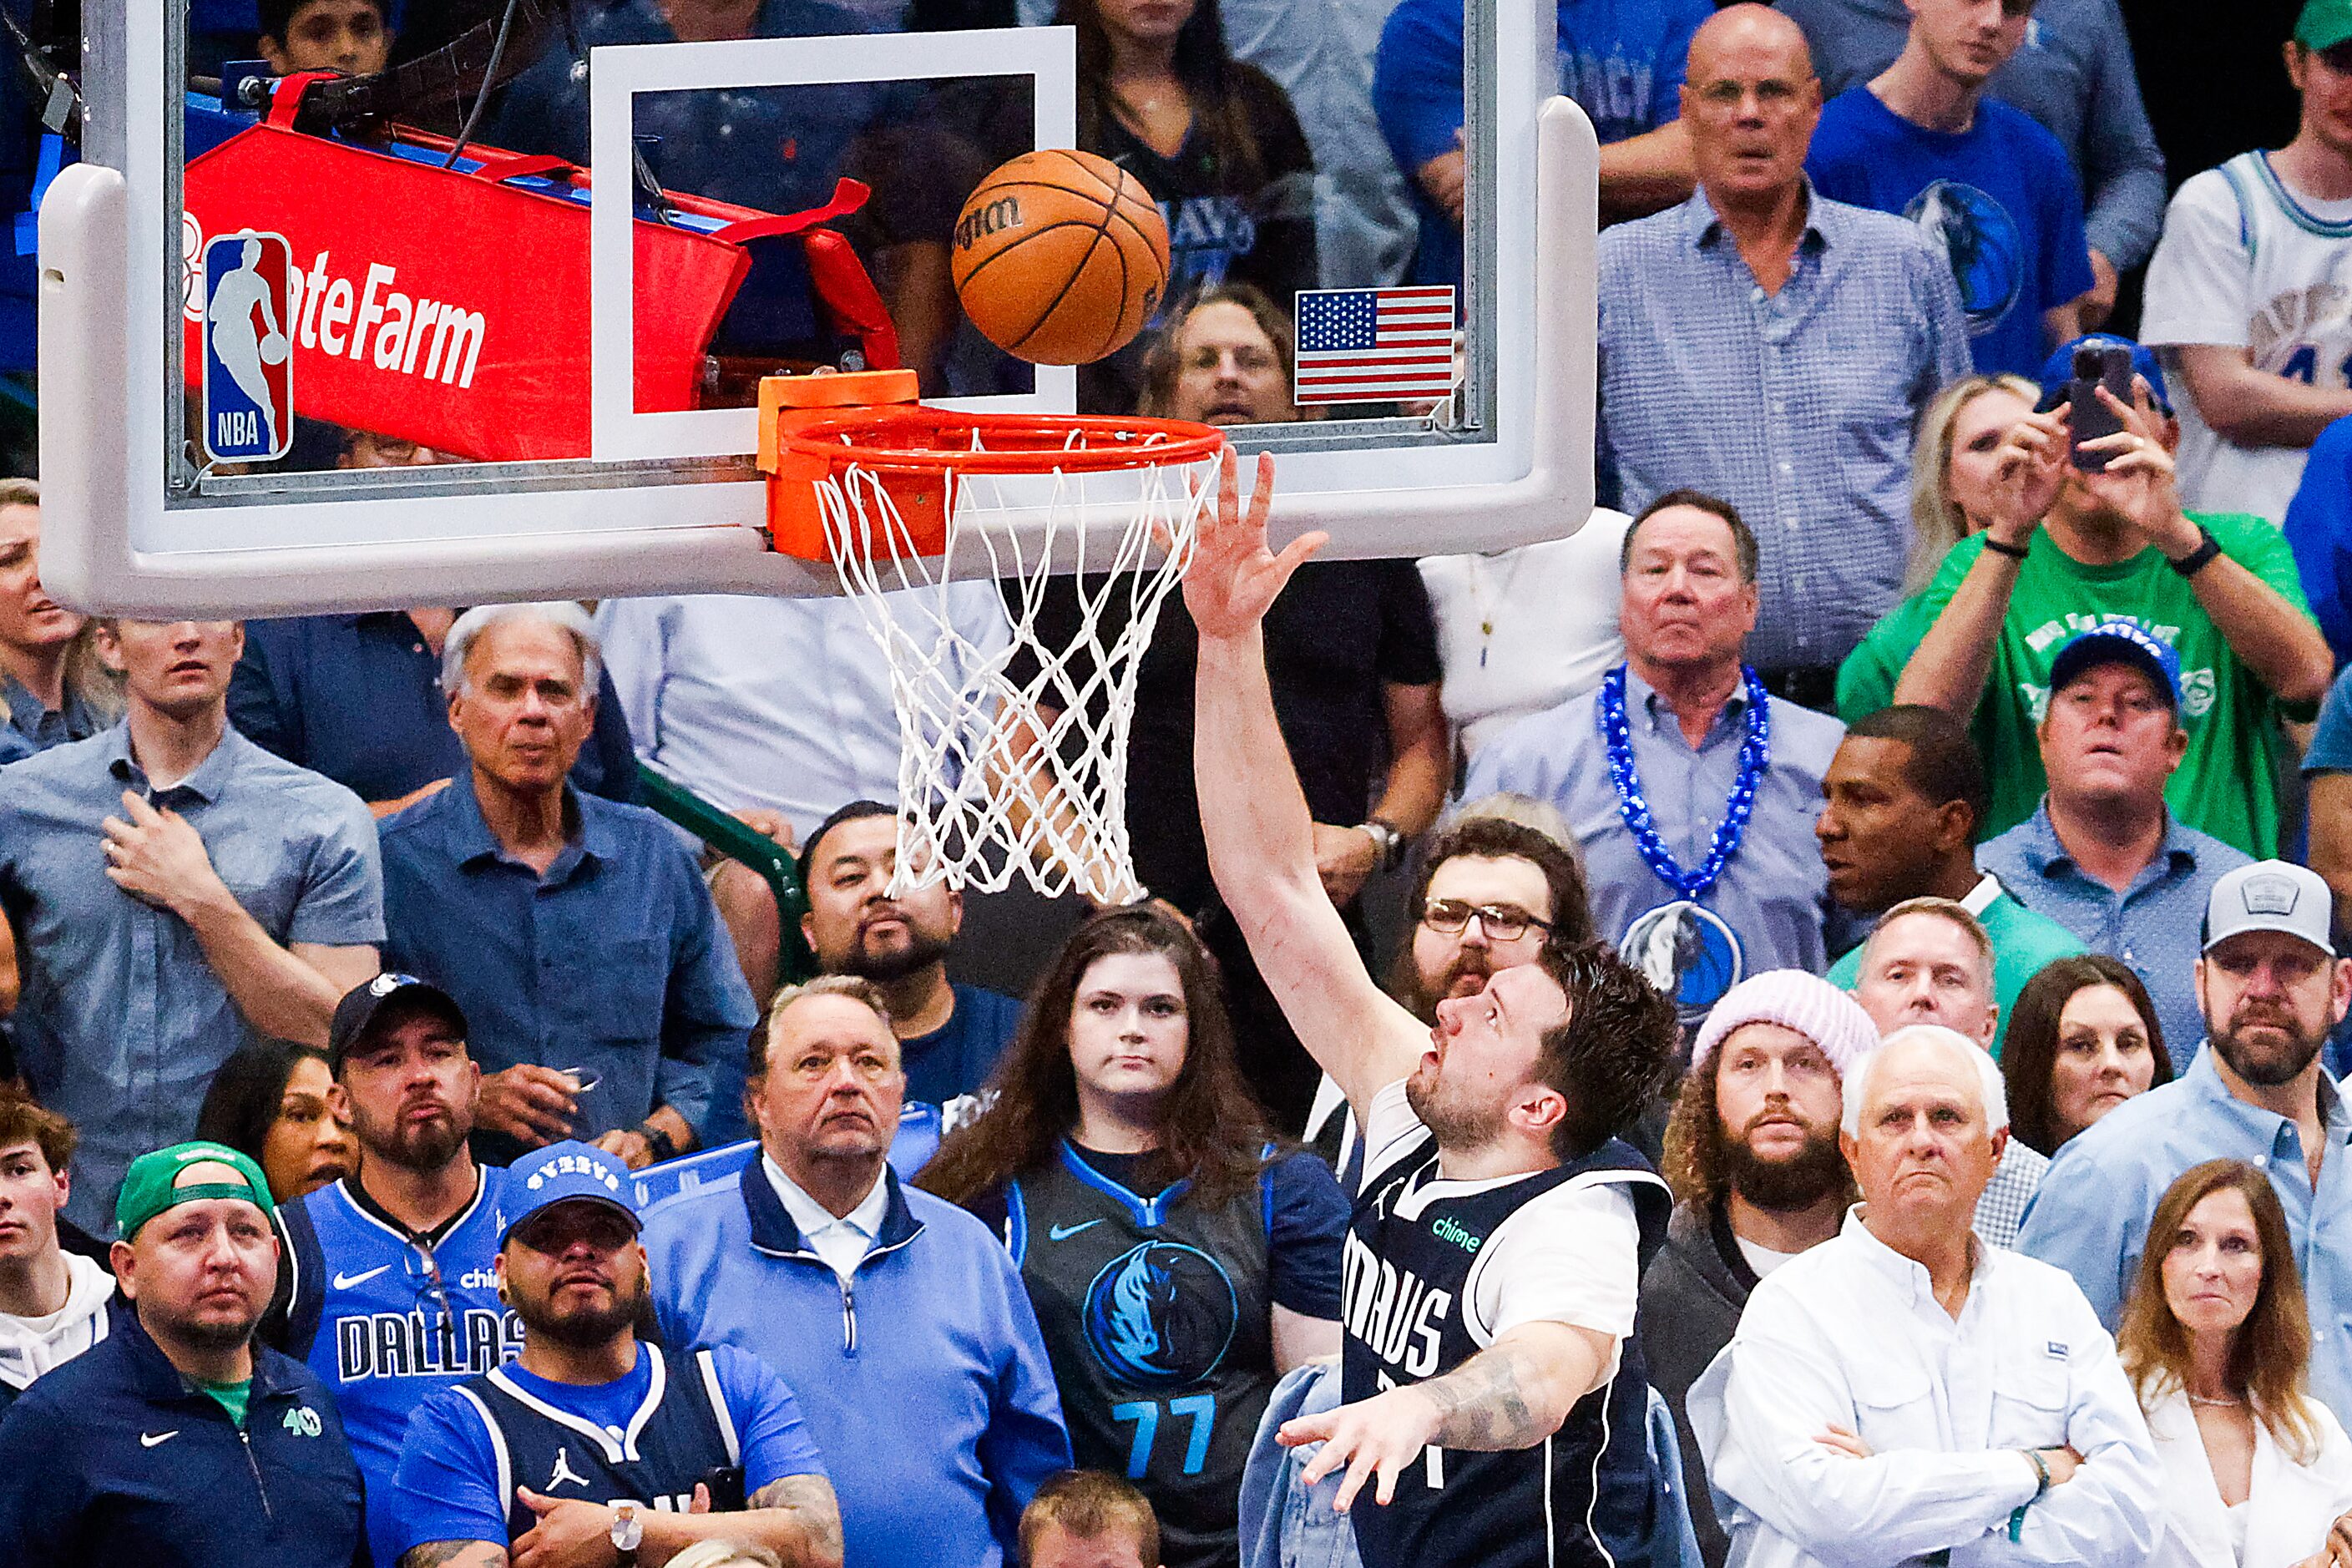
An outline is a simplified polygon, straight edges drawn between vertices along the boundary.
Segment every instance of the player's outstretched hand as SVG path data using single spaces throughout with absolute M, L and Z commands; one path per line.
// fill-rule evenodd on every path
M 1384 1506 L 1392 1500 L 1398 1477 L 1435 1440 L 1443 1415 L 1436 1401 L 1417 1387 L 1398 1388 L 1330 1411 L 1286 1422 L 1277 1431 L 1277 1442 L 1289 1448 L 1320 1441 L 1325 1445 L 1300 1474 L 1300 1484 L 1310 1487 L 1345 1467 L 1346 1472 L 1333 1503 L 1334 1510 L 1344 1515 L 1366 1483 L 1376 1479 L 1374 1500 Z
M 1242 636 L 1256 626 L 1293 574 L 1326 542 L 1328 535 L 1317 531 L 1296 539 L 1277 555 L 1268 550 L 1266 521 L 1273 494 L 1274 464 L 1271 453 L 1259 456 L 1255 485 L 1245 513 L 1239 500 L 1236 458 L 1229 447 L 1221 457 L 1218 497 L 1213 514 L 1203 521 L 1183 584 L 1185 604 L 1202 637 L 1214 639 Z

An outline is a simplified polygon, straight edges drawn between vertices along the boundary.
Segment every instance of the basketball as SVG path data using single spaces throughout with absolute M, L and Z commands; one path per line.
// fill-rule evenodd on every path
M 290 344 L 282 333 L 271 332 L 264 335 L 258 345 L 258 354 L 265 364 L 274 365 L 284 363 L 290 352 Z
M 1170 264 L 1168 231 L 1155 200 L 1134 177 L 1102 157 L 1074 150 L 1042 150 L 1011 160 L 990 174 L 965 204 L 953 234 L 952 277 L 965 313 L 984 335 L 1009 353 L 1036 363 L 1071 365 L 1100 360 L 1128 344 L 1154 315 L 1165 293 Z

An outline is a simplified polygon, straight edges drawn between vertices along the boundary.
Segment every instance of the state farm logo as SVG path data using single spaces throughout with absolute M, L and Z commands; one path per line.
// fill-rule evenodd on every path
M 359 278 L 331 270 L 331 253 L 323 249 L 289 273 L 292 340 L 300 350 L 371 363 L 378 370 L 469 389 L 488 327 L 481 310 L 396 289 L 397 272 L 393 266 L 370 261 Z M 182 223 L 183 312 L 191 323 L 203 321 L 205 301 L 203 229 L 194 214 L 184 211 Z

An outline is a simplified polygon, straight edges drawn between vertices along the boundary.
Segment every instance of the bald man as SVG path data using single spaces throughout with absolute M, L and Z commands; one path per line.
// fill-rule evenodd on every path
M 1957 287 L 1944 256 L 1911 224 L 1819 196 L 1803 170 L 1822 98 L 1803 36 L 1793 22 L 1761 5 L 1737 4 L 1714 15 L 1695 34 L 1681 100 L 1698 189 L 1688 201 L 1656 216 L 1606 230 L 1599 243 L 1602 445 L 1619 492 L 1611 503 L 1633 513 L 1673 489 L 1696 488 L 1730 501 L 1757 531 L 1761 547 L 1759 626 L 1747 651 L 1774 694 L 1827 710 L 1837 664 L 1898 595 L 1909 541 L 1908 454 L 1915 420 L 1944 384 L 1969 371 L 1969 336 Z
M 2001 1074 L 1976 1040 L 1938 1025 L 1901 1027 L 1843 1074 L 1841 1147 L 1863 1196 L 1839 1235 L 1780 1267 L 1752 1292 L 1732 1342 L 1690 1390 L 1687 1408 L 1730 1541 L 1729 1561 L 1764 1568 L 1853 1562 L 1967 1561 L 2131 1568 L 2147 1562 L 2161 1525 L 2161 1468 L 2111 1338 L 2065 1272 L 1983 1241 L 1971 1231 L 1975 1209 L 2009 1136 Z

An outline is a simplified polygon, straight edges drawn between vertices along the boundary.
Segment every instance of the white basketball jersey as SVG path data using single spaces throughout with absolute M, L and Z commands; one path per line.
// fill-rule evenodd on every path
M 2316 202 L 2287 189 L 2259 151 L 2243 153 L 2186 182 L 2169 205 L 2162 240 L 2149 267 L 2142 341 L 2151 345 L 2218 344 L 2248 348 L 2256 369 L 2333 390 L 2352 389 L 2352 201 Z M 2299 483 L 2306 453 L 2302 447 L 2242 447 L 2221 437 L 2206 423 L 2181 377 L 2169 387 L 2182 426 L 2179 466 L 2183 503 L 2190 510 L 2250 512 L 2280 521 Z

